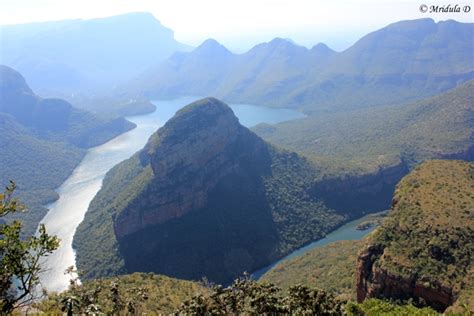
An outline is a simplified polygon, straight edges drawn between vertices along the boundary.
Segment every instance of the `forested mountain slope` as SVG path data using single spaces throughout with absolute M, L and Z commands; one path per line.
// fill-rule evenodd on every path
M 87 148 L 98 145 L 134 127 L 134 125 L 122 118 L 110 119 L 99 118 L 89 113 L 74 108 L 64 100 L 58 99 L 44 99 L 35 95 L 18 72 L 6 66 L 0 66 L 0 126 L 2 151 L 0 155 L 0 179 L 1 185 L 6 185 L 10 179 L 16 181 L 23 200 L 29 206 L 31 211 L 20 215 L 24 218 L 29 231 L 36 229 L 36 225 L 45 213 L 45 209 L 41 206 L 56 199 L 57 195 L 53 190 L 59 186 L 69 175 L 82 158 Z

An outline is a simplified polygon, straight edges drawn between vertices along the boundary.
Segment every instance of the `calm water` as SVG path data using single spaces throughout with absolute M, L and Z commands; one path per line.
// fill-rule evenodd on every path
M 152 133 L 174 115 L 176 111 L 185 105 L 199 98 L 197 97 L 185 97 L 180 99 L 152 102 L 158 107 L 154 113 L 140 116 L 128 117 L 128 119 L 136 124 L 137 128 L 119 136 L 102 145 L 89 149 L 85 157 L 72 174 L 57 190 L 60 198 L 49 206 L 49 211 L 42 222 L 46 225 L 48 233 L 58 236 L 61 240 L 61 247 L 46 259 L 44 263 L 48 270 L 41 277 L 42 284 L 50 291 L 60 291 L 66 289 L 69 284 L 69 277 L 63 273 L 70 266 L 75 265 L 75 255 L 72 245 L 72 240 L 77 227 L 83 219 L 89 204 L 101 187 L 103 178 L 108 170 L 118 163 L 128 158 L 143 147 Z M 274 123 L 304 117 L 301 113 L 286 109 L 273 109 L 241 104 L 230 105 L 242 124 L 249 127 L 261 123 Z
M 336 230 L 330 233 L 324 238 L 317 241 L 311 243 L 303 247 L 296 250 L 285 257 L 270 265 L 255 272 L 251 275 L 253 279 L 258 279 L 264 274 L 268 271 L 282 262 L 287 260 L 301 255 L 312 249 L 317 248 L 336 241 L 343 240 L 358 240 L 360 239 L 375 229 L 377 227 L 373 226 L 366 230 L 356 230 L 357 225 L 367 220 L 368 215 L 361 218 L 347 223 Z

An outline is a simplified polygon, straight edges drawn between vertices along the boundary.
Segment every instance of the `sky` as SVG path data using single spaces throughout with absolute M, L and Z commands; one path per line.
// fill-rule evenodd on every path
M 268 41 L 276 37 L 290 38 L 299 44 L 309 47 L 321 42 L 339 51 L 344 49 L 369 32 L 385 26 L 396 21 L 429 17 L 436 21 L 454 19 L 463 22 L 474 22 L 474 1 L 438 0 L 337 0 L 329 1 L 307 0 L 0 0 L 0 25 L 82 18 L 86 19 L 110 16 L 131 12 L 151 12 L 163 25 L 175 31 L 175 39 L 195 47 L 208 38 L 214 38 L 235 52 L 243 52 L 258 43 Z M 428 6 L 435 5 L 458 4 L 462 9 L 466 4 L 471 7 L 471 12 L 447 13 L 422 13 L 419 8 L 423 4 Z

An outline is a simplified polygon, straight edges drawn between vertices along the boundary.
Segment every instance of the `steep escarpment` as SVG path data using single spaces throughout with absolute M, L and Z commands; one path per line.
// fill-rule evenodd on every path
M 172 120 L 162 129 L 152 136 L 143 153 L 144 159 L 149 159 L 154 178 L 154 185 L 148 188 L 143 194 L 143 198 L 136 199 L 115 218 L 114 225 L 116 235 L 119 239 L 149 226 L 165 222 L 174 218 L 179 218 L 185 215 L 190 211 L 204 207 L 208 202 L 208 192 L 214 189 L 220 180 L 230 174 L 239 172 L 243 168 L 249 168 L 250 172 L 257 173 L 262 172 L 259 167 L 270 163 L 270 157 L 263 141 L 252 135 L 239 124 L 231 109 L 227 107 L 215 106 L 213 100 L 205 104 L 196 104 L 177 113 L 176 119 Z
M 374 171 L 359 175 L 355 174 L 336 177 L 327 177 L 316 182 L 311 190 L 312 194 L 320 197 L 328 207 L 336 210 L 348 212 L 354 217 L 359 217 L 371 210 L 382 210 L 388 208 L 396 185 L 400 180 L 404 176 L 410 171 L 405 161 L 401 161 L 392 165 L 380 167 Z
M 220 101 L 211 98 L 198 101 L 182 109 L 151 137 L 146 147 L 128 160 L 113 168 L 107 175 L 102 188 L 91 204 L 84 221 L 79 227 L 73 244 L 77 250 L 77 265 L 86 278 L 136 271 L 150 271 L 182 278 L 197 279 L 204 277 L 216 282 L 226 282 L 246 271 L 256 270 L 296 248 L 321 237 L 348 218 L 348 214 L 330 209 L 311 190 L 318 173 L 310 163 L 296 154 L 275 148 L 241 125 L 229 107 Z
M 472 279 L 474 248 L 474 170 L 474 164 L 460 161 L 428 161 L 419 166 L 399 183 L 393 201 L 392 211 L 378 230 L 368 238 L 367 244 L 358 257 L 357 270 L 357 299 L 361 301 L 367 298 L 414 299 L 417 303 L 431 306 L 439 311 L 443 311 L 454 303 L 461 304 L 472 302 L 474 295 L 472 291 Z

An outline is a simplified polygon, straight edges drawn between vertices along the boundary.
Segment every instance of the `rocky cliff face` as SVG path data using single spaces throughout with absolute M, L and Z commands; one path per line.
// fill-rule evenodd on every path
M 414 275 L 407 277 L 394 273 L 388 271 L 377 266 L 376 261 L 383 254 L 383 249 L 377 246 L 371 246 L 359 255 L 357 263 L 356 286 L 357 299 L 360 303 L 367 298 L 378 297 L 392 298 L 402 300 L 414 299 L 419 303 L 428 305 L 439 311 L 443 311 L 448 307 L 452 305 L 455 299 L 455 294 L 452 287 L 446 286 L 439 283 L 434 283 L 428 284 Z
M 114 225 L 116 235 L 119 239 L 145 228 L 179 218 L 191 211 L 204 207 L 208 201 L 208 193 L 215 188 L 216 184 L 227 175 L 241 171 L 243 165 L 255 163 L 255 167 L 265 160 L 269 161 L 269 153 L 264 142 L 239 124 L 238 120 L 229 107 L 223 106 L 221 102 L 215 99 L 208 99 L 204 104 L 196 104 L 194 109 L 188 108 L 174 118 L 155 134 L 151 138 L 142 153 L 142 159 L 149 159 L 154 176 L 154 185 L 144 194 L 145 198 L 134 202 L 116 217 Z
M 474 185 L 474 164 L 457 161 L 429 161 L 416 168 L 398 184 L 392 205 L 392 211 L 382 226 L 369 236 L 366 246 L 358 256 L 356 279 L 357 298 L 359 302 L 367 298 L 388 298 L 398 300 L 413 299 L 416 304 L 428 305 L 441 312 L 457 301 L 460 293 L 464 293 L 463 298 L 469 300 L 472 295 L 469 288 L 473 286 L 467 277 L 473 265 L 472 259 L 474 254 L 473 209 L 472 189 Z
M 379 211 L 387 209 L 389 205 L 396 185 L 400 180 L 404 176 L 410 171 L 405 162 L 401 161 L 397 164 L 386 167 L 382 167 L 372 173 L 368 173 L 363 175 L 347 176 L 342 179 L 336 178 L 324 179 L 315 183 L 312 192 L 323 199 L 326 205 L 333 209 L 350 213 L 353 217 L 364 214 L 368 211 Z
M 75 244 L 78 250 L 78 266 L 89 271 L 95 277 L 123 272 L 149 271 L 187 279 L 199 279 L 206 277 L 213 282 L 226 283 L 247 271 L 254 271 L 313 240 L 320 238 L 346 220 L 349 216 L 329 208 L 310 190 L 318 173 L 311 163 L 294 153 L 278 149 L 267 143 L 240 124 L 230 108 L 219 100 L 207 98 L 186 106 L 153 135 L 145 147 L 130 159 L 118 165 L 106 177 L 103 187 L 92 203 L 84 222 L 79 229 Z M 105 253 L 107 264 L 90 264 L 99 253 Z M 90 237 L 96 234 L 111 236 L 108 240 L 101 242 Z

